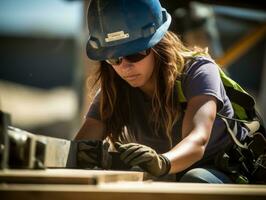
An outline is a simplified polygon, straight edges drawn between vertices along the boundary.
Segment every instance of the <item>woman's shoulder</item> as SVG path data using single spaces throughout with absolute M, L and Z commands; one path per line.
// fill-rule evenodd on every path
M 218 67 L 219 69 L 219 67 L 213 59 L 209 57 L 199 56 L 195 57 L 193 57 L 189 59 L 186 61 L 184 70 L 181 76 L 181 81 L 188 78 L 189 77 L 193 77 L 198 75 L 196 74 L 211 74 L 218 75 L 219 73 Z
M 195 96 L 202 95 L 210 95 L 216 97 L 221 103 L 219 107 L 220 108 L 221 108 L 223 104 L 221 86 L 221 81 L 218 68 L 214 61 L 208 58 L 204 57 L 198 57 L 194 59 L 193 59 L 187 69 L 181 81 L 182 90 L 187 101 L 193 97 Z
M 192 57 L 187 60 L 185 64 L 185 67 L 184 74 L 190 73 L 189 72 L 194 70 L 206 64 L 215 65 L 217 65 L 213 59 L 209 57 L 205 56 L 194 56 L 196 57 Z

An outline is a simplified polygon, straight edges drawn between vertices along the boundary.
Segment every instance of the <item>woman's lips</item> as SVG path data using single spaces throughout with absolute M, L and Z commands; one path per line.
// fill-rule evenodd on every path
M 132 81 L 138 78 L 139 76 L 139 74 L 137 74 L 133 75 L 126 76 L 123 78 L 129 81 Z

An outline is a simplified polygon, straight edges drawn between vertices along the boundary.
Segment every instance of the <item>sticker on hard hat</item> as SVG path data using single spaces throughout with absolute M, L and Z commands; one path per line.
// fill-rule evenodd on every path
M 110 42 L 124 39 L 129 38 L 129 34 L 127 32 L 125 35 L 124 31 L 117 31 L 119 32 L 115 32 L 107 34 L 107 38 L 105 38 L 106 43 L 107 42 Z

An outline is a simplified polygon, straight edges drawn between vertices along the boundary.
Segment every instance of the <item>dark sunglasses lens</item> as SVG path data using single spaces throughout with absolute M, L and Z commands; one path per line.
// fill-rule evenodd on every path
M 122 60 L 122 58 L 110 58 L 112 59 L 107 59 L 106 62 L 112 65 L 117 65 L 121 64 Z
M 147 49 L 147 50 L 140 52 L 130 55 L 124 57 L 125 59 L 129 61 L 135 63 L 133 62 L 137 62 L 143 59 L 148 55 L 149 55 L 150 51 L 150 49 Z
M 134 63 L 139 61 L 146 57 L 146 55 L 140 54 L 136 53 L 138 54 L 129 55 L 124 57 L 125 59 L 129 61 Z
M 125 59 L 129 61 L 130 62 L 134 63 L 139 61 L 143 59 L 148 55 L 149 55 L 149 54 L 151 50 L 149 49 L 133 54 L 122 57 L 116 58 L 111 58 L 106 60 L 106 62 L 112 65 L 120 65 L 122 63 L 122 59 Z

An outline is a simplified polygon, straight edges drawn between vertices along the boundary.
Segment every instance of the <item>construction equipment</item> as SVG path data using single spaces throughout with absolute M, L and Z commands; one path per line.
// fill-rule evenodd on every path
M 1 111 L 0 112 L 0 169 L 7 168 L 8 151 L 9 151 L 8 141 L 7 130 L 7 126 L 10 122 L 10 116 L 8 114 Z
M 1 150 L 0 154 L 1 162 L 1 169 L 33 169 L 56 168 L 86 168 L 86 166 L 81 166 L 77 161 L 77 156 L 78 146 L 86 142 L 93 144 L 93 148 L 92 151 L 97 152 L 97 159 L 99 162 L 98 167 L 104 169 L 108 169 L 123 170 L 131 168 L 120 161 L 118 152 L 109 152 L 104 142 L 100 141 L 74 141 L 59 138 L 51 137 L 35 134 L 10 126 L 10 118 L 7 113 L 1 112 Z

